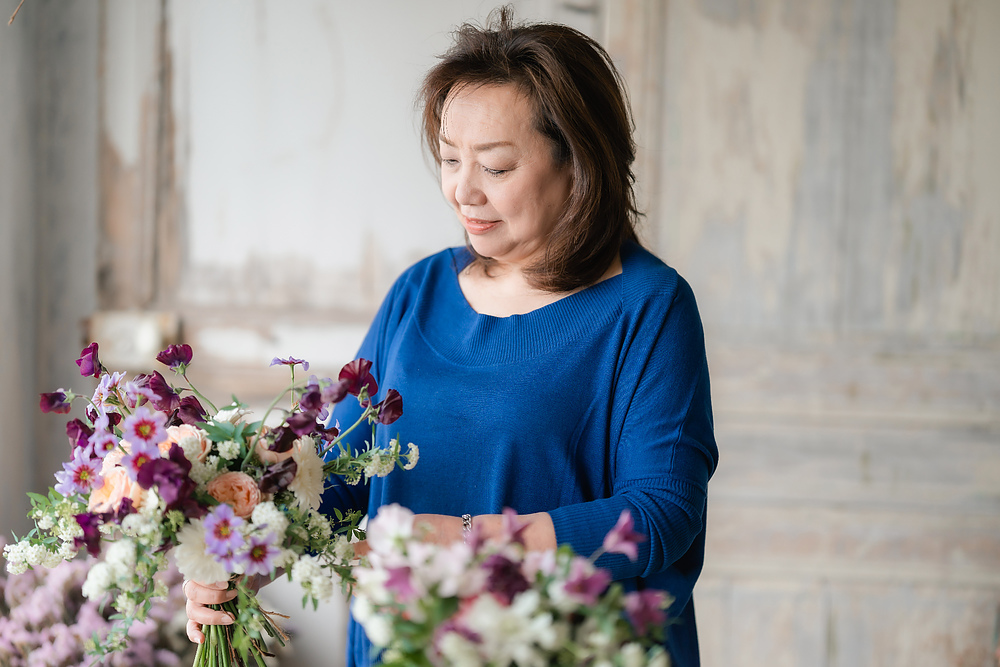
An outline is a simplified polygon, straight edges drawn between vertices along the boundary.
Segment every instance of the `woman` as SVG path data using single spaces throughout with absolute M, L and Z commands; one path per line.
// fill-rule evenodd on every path
M 466 233 L 467 247 L 440 252 L 414 265 L 397 280 L 380 309 L 357 355 L 371 360 L 378 385 L 397 388 L 406 400 L 406 412 L 393 429 L 420 444 L 421 461 L 414 470 L 373 480 L 367 485 L 335 484 L 324 499 L 324 510 L 363 508 L 373 516 L 381 505 L 395 502 L 414 510 L 439 542 L 463 539 L 463 514 L 487 535 L 499 532 L 501 509 L 511 507 L 530 523 L 524 538 L 529 549 L 550 549 L 567 542 L 580 554 L 594 553 L 624 508 L 632 513 L 636 530 L 647 536 L 636 563 L 621 555 L 604 555 L 598 562 L 627 588 L 662 588 L 675 597 L 667 644 L 675 666 L 688 667 L 699 663 L 691 590 L 702 567 L 707 483 L 717 463 L 702 329 L 692 292 L 679 275 L 637 244 L 631 166 L 634 156 L 629 112 L 617 73 L 603 49 L 583 34 L 558 24 L 512 25 L 508 10 L 502 10 L 488 30 L 466 25 L 458 31 L 455 45 L 427 75 L 422 91 L 425 139 L 440 168 L 442 190 Z M 189 584 L 189 618 L 204 624 L 221 618 L 199 605 L 221 601 L 227 593 Z M 370 664 L 370 645 L 358 623 L 349 627 L 348 665 Z M 355 421 L 358 407 L 341 403 L 334 416 L 343 424 Z

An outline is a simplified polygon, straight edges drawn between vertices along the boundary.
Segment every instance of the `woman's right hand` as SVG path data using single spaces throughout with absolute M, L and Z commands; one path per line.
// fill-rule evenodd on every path
M 185 608 L 188 619 L 186 626 L 187 635 L 190 641 L 200 644 L 206 640 L 202 630 L 202 625 L 231 625 L 234 621 L 233 616 L 226 612 L 210 608 L 206 605 L 218 605 L 233 599 L 237 596 L 237 590 L 228 590 L 228 582 L 203 583 L 189 580 L 184 583 L 182 589 L 187 599 Z

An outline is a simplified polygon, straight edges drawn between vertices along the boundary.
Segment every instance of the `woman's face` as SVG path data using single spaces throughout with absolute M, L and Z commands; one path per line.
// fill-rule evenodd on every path
M 541 257 L 548 237 L 564 208 L 571 189 L 572 177 L 568 165 L 558 166 L 554 159 L 552 143 L 535 129 L 532 106 L 529 100 L 512 85 L 463 86 L 445 101 L 440 134 L 441 180 L 443 193 L 453 207 L 476 252 L 511 268 L 521 268 Z

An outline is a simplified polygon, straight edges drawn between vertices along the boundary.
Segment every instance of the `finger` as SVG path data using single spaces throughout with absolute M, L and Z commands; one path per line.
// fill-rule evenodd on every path
M 237 596 L 237 591 L 233 590 L 228 590 L 228 585 L 224 582 L 218 582 L 211 584 L 206 584 L 191 580 L 184 587 L 184 591 L 187 599 L 202 605 L 218 605 L 233 599 Z
M 185 606 L 185 611 L 188 619 L 202 625 L 230 625 L 234 622 L 234 618 L 232 614 L 221 610 L 212 609 L 208 607 L 198 604 L 192 600 L 188 600 Z
M 198 644 L 204 643 L 205 637 L 201 630 L 201 626 L 193 620 L 187 620 L 186 629 L 187 636 L 191 642 Z
M 355 557 L 364 557 L 370 552 L 370 548 L 366 540 L 362 540 L 355 543 L 353 543 Z

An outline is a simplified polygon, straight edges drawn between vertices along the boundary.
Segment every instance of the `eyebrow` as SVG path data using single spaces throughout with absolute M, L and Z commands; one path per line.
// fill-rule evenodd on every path
M 511 141 L 497 141 L 495 142 L 490 142 L 477 144 L 472 147 L 474 152 L 483 152 L 491 150 L 495 148 L 507 146 L 515 146 Z M 458 148 L 455 144 L 442 135 L 439 135 L 439 141 L 454 148 Z

